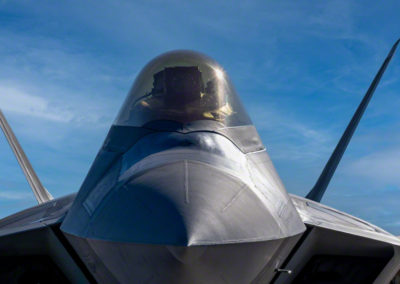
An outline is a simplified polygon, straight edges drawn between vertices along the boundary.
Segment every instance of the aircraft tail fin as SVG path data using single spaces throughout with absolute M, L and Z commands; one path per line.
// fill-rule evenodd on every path
M 361 102 L 347 127 L 337 145 L 335 149 L 318 179 L 316 183 L 309 193 L 307 194 L 306 198 L 319 202 L 320 202 L 333 175 L 354 133 L 362 116 L 364 113 L 366 108 L 388 65 L 400 41 L 400 39 L 396 41 L 385 60 L 375 77 Z
M 40 204 L 53 199 L 52 195 L 44 188 L 42 184 L 25 154 L 7 121 L 1 110 L 0 111 L 0 126 L 9 144 L 17 159 L 20 166 L 23 171 L 26 178 L 39 204 Z

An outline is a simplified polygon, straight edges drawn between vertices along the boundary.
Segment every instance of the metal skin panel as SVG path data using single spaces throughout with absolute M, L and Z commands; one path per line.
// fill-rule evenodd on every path
M 272 283 L 298 283 L 297 277 L 305 268 L 310 260 L 315 256 L 323 255 L 327 257 L 361 257 L 362 259 L 375 258 L 383 260 L 384 266 L 376 277 L 373 283 L 389 283 L 400 269 L 400 262 L 399 258 L 400 242 L 399 238 L 365 221 L 345 213 L 311 200 L 297 196 L 291 195 L 292 200 L 302 219 L 308 228 L 281 267 L 290 270 L 294 273 L 277 275 Z M 348 274 L 352 270 L 344 266 L 343 270 L 348 269 Z
M 161 132 L 146 135 L 124 154 L 118 160 L 85 198 L 77 211 L 80 218 L 73 223 L 64 222 L 62 229 L 72 241 L 88 267 L 94 274 L 101 273 L 97 280 L 117 278 L 118 282 L 137 275 L 130 269 L 122 271 L 116 269 L 115 263 L 104 259 L 120 259 L 135 263 L 140 256 L 138 247 L 145 251 L 149 245 L 188 248 L 209 246 L 215 248 L 230 244 L 229 249 L 221 250 L 221 254 L 211 254 L 216 258 L 226 259 L 229 255 L 228 251 L 236 252 L 234 244 L 251 247 L 253 243 L 258 243 L 263 253 L 257 270 L 250 261 L 251 266 L 241 265 L 244 270 L 240 273 L 248 276 L 229 283 L 248 283 L 249 279 L 254 280 L 265 267 L 270 267 L 268 277 L 273 276 L 277 259 L 284 260 L 295 242 L 289 240 L 298 238 L 304 228 L 291 202 L 265 151 L 244 154 L 229 140 L 222 135 L 208 132 L 180 133 Z M 204 265 L 193 268 L 190 263 L 177 270 L 170 269 L 176 260 L 163 262 L 164 257 L 157 262 L 157 266 L 165 266 L 165 270 L 178 272 L 177 277 L 182 274 L 195 276 L 190 283 L 206 283 L 212 279 L 215 283 L 225 283 L 221 280 L 217 281 L 219 273 L 233 273 L 228 270 L 224 272 L 219 268 L 210 273 Z M 94 260 L 90 262 L 87 255 L 83 255 L 82 245 L 91 247 Z M 129 251 L 129 256 L 122 256 L 119 247 L 135 247 Z M 171 274 L 163 274 L 157 283 L 165 283 Z M 95 241 L 103 240 L 102 244 L 107 244 L 96 250 Z M 65 230 L 65 225 L 74 225 L 72 234 Z M 189 276 L 184 276 L 181 281 L 172 283 L 187 283 Z M 211 278 L 198 278 L 200 274 L 210 275 Z M 238 255 L 237 260 L 244 261 L 243 255 Z M 146 269 L 154 270 L 153 266 Z
M 198 218 L 207 218 L 206 214 L 212 214 L 215 220 L 222 218 L 220 223 L 211 224 L 221 229 L 232 223 L 237 227 L 221 235 L 209 236 L 207 242 L 212 244 L 229 242 L 239 240 L 254 241 L 280 238 L 300 233 L 302 229 L 301 225 L 296 228 L 296 215 L 289 214 L 294 210 L 293 204 L 284 201 L 288 194 L 280 189 L 282 185 L 276 178 L 273 168 L 267 168 L 270 162 L 265 151 L 247 155 L 240 152 L 230 141 L 219 135 L 210 133 L 181 134 L 177 133 L 160 133 L 147 136 L 124 155 L 98 184 L 83 202 L 83 206 L 87 214 L 91 216 L 90 223 L 75 233 L 85 236 L 122 241 L 122 239 L 116 239 L 118 232 L 132 226 L 119 225 L 121 229 L 116 228 L 112 230 L 105 225 L 111 221 L 93 221 L 102 216 L 119 220 L 132 220 L 127 216 L 139 216 L 140 212 L 131 210 L 143 210 L 143 206 L 152 207 L 160 193 L 159 198 L 172 206 L 178 208 L 177 216 L 184 216 L 185 227 Z M 118 199 L 115 206 L 128 200 L 133 203 L 120 213 L 103 207 L 111 208 L 104 202 L 112 203 L 114 198 Z M 94 224 L 104 224 L 104 231 L 115 236 L 90 235 Z M 204 216 L 194 213 L 202 206 Z M 146 195 L 152 193 L 152 198 L 145 202 Z M 262 157 L 265 164 L 258 161 L 255 157 Z M 245 204 L 254 204 L 254 208 L 248 208 Z M 124 242 L 129 238 L 126 233 L 119 233 L 126 236 Z M 149 237 L 146 242 L 156 242 Z M 267 182 L 263 180 L 264 176 L 269 177 Z M 144 186 L 143 194 L 138 190 Z M 187 245 L 177 241 L 176 245 Z M 165 243 L 160 238 L 157 243 Z M 204 209 L 211 212 L 204 214 Z M 150 218 L 147 223 L 154 223 Z M 201 244 L 197 241 L 190 244 Z M 142 156 L 148 156 L 136 161 Z M 134 195 L 128 198 L 129 193 Z M 175 219 L 169 222 L 176 223 Z M 140 233 L 139 229 L 135 226 L 136 230 Z M 217 228 L 212 231 L 219 232 Z M 160 151 L 163 147 L 167 150 Z
M 387 232 L 380 228 L 365 221 L 340 211 L 330 207 L 308 199 L 293 195 L 291 195 L 294 204 L 302 219 L 305 224 L 317 227 L 329 229 L 370 239 L 391 244 L 395 246 L 400 246 L 400 239 Z
M 264 242 L 258 242 L 218 245 L 196 246 L 187 247 L 183 246 L 170 246 L 112 242 L 80 238 L 72 235 L 66 235 L 74 247 L 79 248 L 79 252 L 99 283 L 144 283 L 155 284 L 162 283 L 187 284 L 230 283 L 257 284 L 268 283 L 275 274 L 275 270 L 287 255 L 287 248 L 291 248 L 298 238 L 294 237 Z
M 42 257 L 47 257 L 62 273 L 67 279 L 73 283 L 89 283 L 90 276 L 86 277 L 83 271 L 85 267 L 79 260 L 79 256 L 75 258 L 76 253 L 70 251 L 68 242 L 64 242 L 65 237 L 59 231 L 58 227 L 71 205 L 74 199 L 76 194 L 72 194 L 67 196 L 49 201 L 17 213 L 0 220 L 0 255 L 2 259 L 10 257 L 10 264 L 3 268 L 0 274 L 0 278 L 2 279 L 11 273 L 16 272 L 13 279 L 15 282 L 4 281 L 0 283 L 16 283 L 31 271 L 35 271 L 39 267 L 28 269 L 20 263 L 16 266 L 15 263 L 16 259 L 32 259 L 32 263 L 40 262 Z M 53 276 L 44 274 L 35 276 L 38 277 L 40 283 L 53 283 L 53 280 L 48 280 Z M 46 273 L 44 267 L 38 270 Z
M 9 235 L 0 237 L 0 261 L 1 265 L 0 272 L 0 283 L 66 283 L 63 277 L 53 277 L 50 270 L 60 270 L 61 274 L 69 280 L 67 283 L 89 283 L 88 279 L 86 278 L 81 269 L 64 245 L 56 235 L 52 227 L 47 226 L 26 231 L 13 233 Z M 51 266 L 45 265 L 40 268 L 37 265 L 41 263 L 41 257 L 46 257 L 53 265 Z M 23 261 L 30 259 L 33 265 L 24 266 Z
M 304 228 L 287 194 L 284 190 L 265 151 L 249 154 L 244 154 L 226 138 L 218 134 L 197 132 L 186 134 L 162 132 L 146 136 L 121 157 L 87 197 L 83 201 L 79 211 L 86 211 L 80 216 L 88 215 L 86 223 L 81 218 L 79 226 L 75 226 L 73 234 L 84 237 L 114 241 L 124 241 L 179 245 L 221 244 L 234 242 L 261 241 L 283 238 L 301 233 Z M 156 223 L 158 227 L 161 223 L 174 224 L 182 223 L 182 228 L 176 234 L 187 234 L 186 238 L 173 241 L 161 232 L 158 234 L 146 233 L 146 224 Z M 168 212 L 172 214 L 169 220 L 155 221 L 162 216 L 166 217 Z M 63 224 L 63 231 L 69 223 L 68 217 Z M 208 236 L 199 238 L 200 234 Z M 132 218 L 140 218 L 135 222 Z M 148 235 L 145 239 L 141 234 Z
M 273 275 L 277 259 L 283 260 L 305 228 L 273 166 L 257 133 L 223 69 L 205 56 L 192 52 L 167 52 L 150 63 L 138 77 L 85 181 L 61 227 L 88 267 L 100 282 L 115 280 L 124 283 L 132 283 L 128 280 L 135 276 L 142 277 L 132 266 L 142 259 L 150 257 L 145 261 L 147 276 L 151 270 L 160 284 L 175 278 L 178 283 L 224 283 L 223 275 L 232 283 L 250 283 L 264 270 L 263 277 Z M 197 252 L 204 250 L 207 263 L 194 264 Z M 188 262 L 178 269 L 173 269 L 177 260 L 184 263 L 187 255 Z M 158 275 L 157 268 L 171 272 Z M 130 262 L 125 265 L 132 268 L 122 269 L 120 264 Z M 231 257 L 232 264 L 222 263 Z M 88 260 L 95 259 L 94 265 Z
M 309 226 L 304 239 L 300 241 L 300 245 L 285 264 L 284 268 L 292 271 L 292 274 L 281 274 L 273 283 L 279 284 L 294 283 L 304 283 L 304 281 L 299 281 L 298 277 L 304 270 L 313 257 L 323 256 L 333 259 L 336 257 L 348 258 L 357 257 L 361 259 L 376 258 L 376 260 L 383 263 L 383 270 L 382 266 L 372 281 L 367 283 L 388 283 L 395 275 L 400 268 L 399 263 L 396 259 L 398 256 L 398 246 L 368 238 L 358 235 L 345 233 L 341 231 L 314 226 Z M 357 281 L 352 282 L 348 280 L 357 275 L 357 269 L 353 269 L 345 265 L 340 269 L 349 275 L 344 274 L 344 281 L 338 282 L 328 282 L 329 283 L 365 283 Z M 335 267 L 340 267 L 342 263 L 338 262 Z M 334 273 L 331 266 L 331 270 L 326 271 Z M 333 281 L 335 278 L 326 278 Z M 310 283 L 321 283 L 317 281 Z M 385 278 L 387 281 L 380 281 Z
M 39 205 L 22 211 L 15 214 L 9 216 L 0 220 L 0 237 L 8 235 L 22 232 L 45 227 L 59 223 L 65 216 L 71 206 L 76 194 L 71 194 Z

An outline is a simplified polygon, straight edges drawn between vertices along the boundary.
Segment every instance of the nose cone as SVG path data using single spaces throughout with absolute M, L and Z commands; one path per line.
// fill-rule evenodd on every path
M 151 61 L 138 76 L 86 179 L 61 227 L 66 236 L 96 279 L 101 283 L 132 283 L 132 279 L 136 279 L 137 283 L 250 283 L 260 274 L 273 277 L 275 267 L 285 258 L 305 228 L 266 152 L 226 73 L 214 60 L 195 52 L 179 51 L 164 54 Z
M 274 239 L 279 238 L 282 234 L 280 227 L 258 196 L 251 188 L 233 176 L 221 170 L 200 162 L 184 160 L 150 169 L 130 177 L 122 185 L 111 191 L 94 212 L 86 230 L 86 238 L 120 242 L 156 244 L 186 246 L 212 244 L 219 244 Z

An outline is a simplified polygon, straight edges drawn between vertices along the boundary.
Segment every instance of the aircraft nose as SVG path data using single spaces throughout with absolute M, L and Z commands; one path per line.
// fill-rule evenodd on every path
M 273 239 L 282 233 L 280 227 L 254 191 L 239 179 L 215 167 L 201 162 L 183 160 L 153 168 L 133 175 L 124 183 L 110 192 L 99 204 L 91 218 L 86 231 L 86 238 L 120 242 L 156 244 L 184 246 L 229 243 Z

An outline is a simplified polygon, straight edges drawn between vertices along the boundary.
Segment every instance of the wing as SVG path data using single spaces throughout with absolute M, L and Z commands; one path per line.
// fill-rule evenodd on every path
M 279 267 L 281 272 L 292 272 L 277 274 L 273 282 L 280 283 L 400 283 L 400 281 L 394 279 L 400 268 L 400 239 L 377 227 L 362 220 L 319 203 L 335 171 L 368 104 L 400 41 L 399 39 L 393 46 L 374 79 L 345 131 L 315 185 L 307 195 L 307 199 L 292 195 L 292 200 L 307 229 L 287 258 Z
M 20 212 L 0 220 L 0 283 L 92 283 L 90 274 L 86 273 L 85 267 L 72 249 L 62 234 L 59 230 L 59 226 L 66 213 L 70 207 L 75 197 L 75 194 L 53 200 Z
M 39 204 L 38 206 L 20 212 L 0 220 L 0 283 L 82 283 L 93 282 L 90 273 L 86 272 L 86 269 L 59 229 L 60 224 L 75 198 L 75 194 L 54 200 L 50 193 L 45 189 L 36 174 L 6 119 L 0 109 L 0 127 L 3 131 Z
M 292 195 L 292 199 L 303 221 L 307 225 L 307 230 L 300 239 L 291 253 L 281 266 L 285 269 L 293 273 L 280 273 L 273 283 L 390 283 L 400 268 L 400 239 L 381 229 L 367 222 L 319 203 L 300 197 Z

